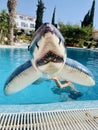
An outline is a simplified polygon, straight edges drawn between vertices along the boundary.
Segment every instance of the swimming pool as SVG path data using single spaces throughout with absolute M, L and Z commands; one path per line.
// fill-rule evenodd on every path
M 68 57 L 69 57 L 76 60 L 80 62 L 86 66 L 91 70 L 93 74 L 95 79 L 96 85 L 92 87 L 89 87 L 81 86 L 77 84 L 75 84 L 76 88 L 82 93 L 82 96 L 77 98 L 77 99 L 70 98 L 69 93 L 69 91 L 61 91 L 56 88 L 54 92 L 55 85 L 54 81 L 50 81 L 46 80 L 43 82 L 39 84 L 35 85 L 31 85 L 26 88 L 23 90 L 15 94 L 8 96 L 4 95 L 3 89 L 4 85 L 5 82 L 10 73 L 18 66 L 28 60 L 31 59 L 31 56 L 27 49 L 28 48 L 0 48 L 0 104 L 39 104 L 52 103 L 65 102 L 77 100 L 77 101 L 92 100 L 98 100 L 98 60 L 98 52 L 88 50 L 80 49 L 76 49 L 68 48 L 67 51 Z

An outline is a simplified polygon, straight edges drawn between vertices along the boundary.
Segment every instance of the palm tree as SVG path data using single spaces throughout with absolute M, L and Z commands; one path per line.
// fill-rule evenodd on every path
M 9 18 L 8 29 L 9 33 L 8 34 L 8 40 L 10 45 L 13 45 L 13 31 L 15 23 L 14 19 L 16 14 L 16 10 L 17 2 L 19 0 L 8 0 L 7 5 L 9 14 Z

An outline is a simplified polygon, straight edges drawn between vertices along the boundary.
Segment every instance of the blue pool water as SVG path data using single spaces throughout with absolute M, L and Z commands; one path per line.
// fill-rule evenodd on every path
M 67 51 L 67 56 L 78 61 L 83 64 L 91 70 L 93 74 L 95 79 L 96 85 L 92 87 L 88 87 L 77 85 L 79 84 L 74 84 L 75 86 L 81 94 L 81 96 L 76 98 L 72 98 L 70 95 L 70 88 L 67 88 L 67 90 L 61 90 L 56 87 L 55 82 L 51 80 L 51 81 L 46 80 L 39 84 L 35 85 L 31 85 L 26 88 L 23 90 L 15 94 L 8 96 L 5 95 L 3 90 L 4 88 L 4 84 L 7 78 L 10 74 L 15 68 L 31 58 L 31 56 L 27 49 L 28 48 L 0 48 L 0 104 L 38 104 L 60 102 L 65 102 L 77 100 L 81 101 L 86 100 L 98 100 L 98 52 L 88 50 L 80 49 L 74 49 L 68 48 Z

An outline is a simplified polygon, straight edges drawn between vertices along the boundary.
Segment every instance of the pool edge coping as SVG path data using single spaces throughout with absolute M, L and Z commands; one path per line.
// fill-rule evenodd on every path
M 66 110 L 70 110 L 85 109 L 93 109 L 97 108 L 98 110 L 98 100 L 88 100 L 84 101 L 77 101 L 61 102 L 54 103 L 44 104 L 33 104 L 17 105 L 9 105 L 11 104 L 5 105 L 0 105 L 0 113 L 10 113 L 25 112 L 36 112 L 51 111 L 55 111 Z

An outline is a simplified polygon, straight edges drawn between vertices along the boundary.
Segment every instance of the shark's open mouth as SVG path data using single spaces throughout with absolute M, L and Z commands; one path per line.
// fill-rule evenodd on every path
M 50 62 L 59 63 L 65 62 L 64 61 L 63 57 L 60 56 L 51 51 L 48 52 L 41 58 L 36 61 L 36 65 L 39 66 L 45 65 L 46 64 Z

